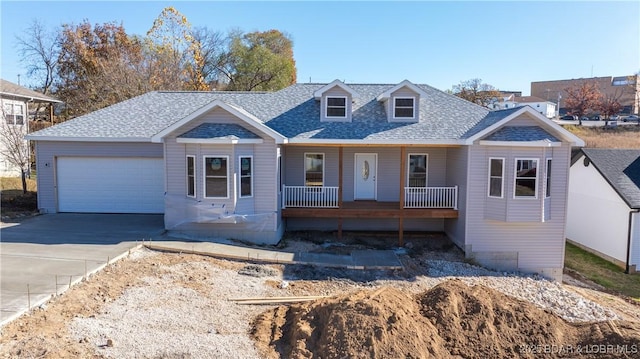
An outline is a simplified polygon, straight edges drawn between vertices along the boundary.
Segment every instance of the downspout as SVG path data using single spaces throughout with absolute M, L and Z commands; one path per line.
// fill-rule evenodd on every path
M 634 209 L 629 212 L 628 227 L 627 249 L 626 257 L 626 261 L 625 274 L 629 274 L 630 272 L 630 254 L 632 235 L 632 224 L 633 214 L 636 213 L 640 213 L 640 209 Z

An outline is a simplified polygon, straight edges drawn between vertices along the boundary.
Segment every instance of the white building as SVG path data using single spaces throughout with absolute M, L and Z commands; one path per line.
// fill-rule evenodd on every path
M 512 94 L 504 97 L 494 104 L 492 108 L 496 110 L 501 109 L 515 108 L 515 107 L 528 105 L 547 118 L 552 118 L 556 116 L 556 104 L 538 97 L 532 96 L 516 96 Z
M 60 103 L 60 101 L 51 97 L 24 87 L 6 80 L 0 79 L 0 120 L 9 127 L 2 126 L 0 129 L 6 132 L 9 128 L 18 130 L 25 135 L 29 132 L 29 127 L 28 104 L 33 102 Z M 0 176 L 5 177 L 16 176 L 20 176 L 20 169 L 11 164 L 4 156 L 0 155 Z M 5 148 L 3 141 L 0 141 L 1 151 Z
M 590 149 L 582 149 L 582 153 L 572 165 L 570 172 L 566 235 L 568 240 L 624 268 L 629 272 L 637 272 L 640 268 L 640 150 L 604 149 Z

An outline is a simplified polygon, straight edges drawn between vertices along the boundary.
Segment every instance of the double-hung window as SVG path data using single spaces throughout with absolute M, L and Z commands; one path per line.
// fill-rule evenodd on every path
M 415 98 L 411 97 L 395 97 L 393 104 L 394 104 L 393 109 L 393 118 L 408 119 L 415 118 Z
M 521 159 L 517 158 L 516 161 L 514 191 L 514 198 L 537 198 L 538 171 L 538 159 Z
M 191 197 L 195 197 L 195 191 L 196 183 L 195 185 L 196 180 L 195 175 L 195 156 L 189 155 L 186 157 L 186 161 L 187 167 L 186 165 L 187 189 L 187 196 Z
M 251 156 L 243 156 L 239 158 L 240 162 L 240 197 L 251 197 L 253 194 L 253 182 L 252 178 L 253 170 L 253 162 Z
M 305 174 L 305 186 L 323 186 L 324 182 L 324 153 L 305 153 L 305 162 L 304 166 Z
M 204 192 L 206 198 L 228 198 L 228 180 L 229 175 L 228 173 L 228 156 L 204 156 Z
M 550 158 L 546 160 L 546 184 L 545 197 L 550 197 L 551 195 L 551 176 L 552 158 L 551 160 Z
M 427 187 L 427 166 L 428 154 L 409 154 L 409 161 L 407 181 L 408 187 Z
M 22 104 L 5 103 L 3 106 L 2 111 L 5 118 L 7 124 L 24 125 L 24 108 Z
M 504 158 L 490 158 L 489 171 L 489 177 L 488 196 L 490 197 L 503 198 L 504 169 Z
M 326 97 L 326 118 L 347 118 L 347 98 L 343 96 L 342 97 L 338 96 Z

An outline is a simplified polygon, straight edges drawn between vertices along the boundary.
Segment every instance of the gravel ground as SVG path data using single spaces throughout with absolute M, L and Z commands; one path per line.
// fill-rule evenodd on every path
M 122 295 L 111 298 L 96 295 L 94 299 L 106 303 L 91 315 L 74 315 L 67 327 L 73 343 L 94 348 L 98 356 L 110 358 L 260 358 L 265 356 L 257 350 L 251 335 L 251 321 L 259 314 L 274 306 L 239 305 L 228 299 L 243 297 L 256 297 L 342 294 L 365 288 L 391 286 L 413 293 L 421 293 L 444 281 L 457 278 L 471 285 L 482 284 L 514 297 L 531 302 L 572 322 L 589 322 L 619 319 L 614 312 L 565 288 L 562 284 L 546 280 L 540 277 L 493 271 L 463 262 L 461 255 L 453 250 L 399 256 L 407 268 L 403 271 L 369 271 L 323 268 L 299 265 L 264 265 L 220 260 L 192 255 L 165 254 L 142 249 L 116 265 L 114 272 L 135 274 L 142 280 L 134 285 L 127 285 Z M 307 250 L 324 249 L 303 243 Z M 72 290 L 64 296 L 74 295 Z

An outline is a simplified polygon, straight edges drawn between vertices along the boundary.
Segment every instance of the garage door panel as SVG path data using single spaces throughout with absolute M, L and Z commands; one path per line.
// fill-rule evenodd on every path
M 140 158 L 99 158 L 77 157 L 60 157 L 57 161 L 58 195 L 58 211 L 63 212 L 127 213 L 164 213 L 164 176 L 162 159 Z

